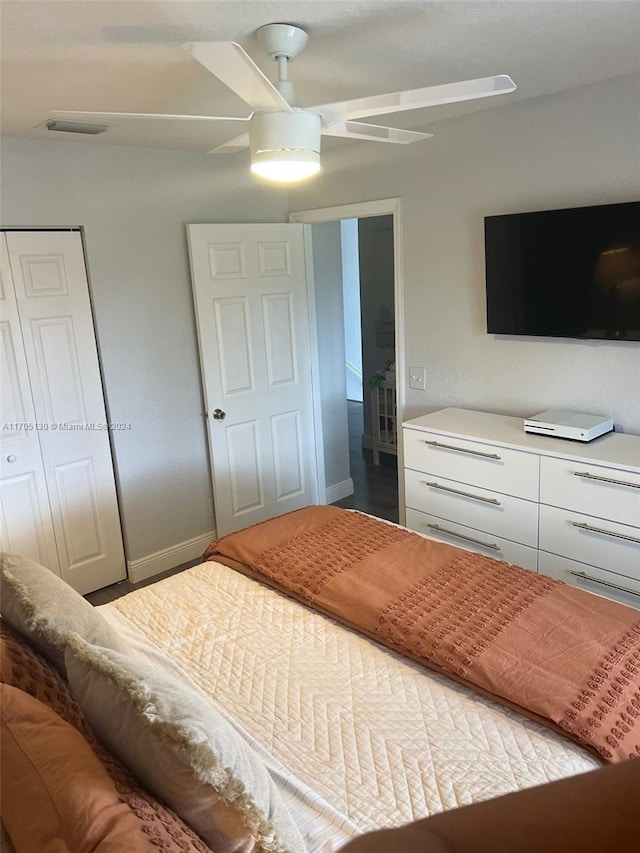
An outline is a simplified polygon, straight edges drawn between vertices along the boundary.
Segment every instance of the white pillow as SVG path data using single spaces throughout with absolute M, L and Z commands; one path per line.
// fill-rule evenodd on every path
M 169 805 L 217 853 L 304 853 L 306 847 L 264 764 L 216 708 L 212 701 L 196 690 L 144 662 L 78 640 L 67 648 L 65 663 L 71 689 L 89 723 L 101 740 L 138 778 L 146 787 Z
M 47 568 L 27 558 L 0 553 L 0 613 L 6 622 L 57 667 L 64 677 L 64 650 L 70 633 L 77 633 L 88 642 L 125 652 L 127 647 L 114 630 L 96 609 L 68 584 Z

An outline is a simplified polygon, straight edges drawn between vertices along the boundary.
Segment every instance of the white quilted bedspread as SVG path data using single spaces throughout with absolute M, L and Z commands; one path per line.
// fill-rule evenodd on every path
M 593 769 L 600 763 L 582 748 L 453 682 L 436 675 L 272 590 L 220 564 L 209 562 L 126 596 L 101 610 L 115 608 L 150 638 L 239 724 L 283 765 L 361 831 L 400 824 L 448 809 Z

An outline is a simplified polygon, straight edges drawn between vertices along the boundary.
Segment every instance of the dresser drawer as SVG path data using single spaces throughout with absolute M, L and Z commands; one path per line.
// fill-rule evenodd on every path
M 405 496 L 406 506 L 421 511 L 530 546 L 536 547 L 538 532 L 538 505 L 532 502 L 444 478 L 406 469 L 405 474 Z
M 540 551 L 539 556 L 539 572 L 563 581 L 579 588 L 636 608 L 640 610 L 640 581 L 624 577 L 596 567 L 578 562 L 553 554 Z
M 499 537 L 495 537 L 481 531 L 422 512 L 412 509 L 407 509 L 406 516 L 406 526 L 415 531 L 434 539 L 501 560 L 535 571 L 537 570 L 537 550 Z
M 540 499 L 542 503 L 560 507 L 566 507 L 578 512 L 587 513 L 594 516 L 611 519 L 621 523 L 640 527 L 640 474 L 585 463 L 546 457 L 542 457 L 540 469 Z
M 539 459 L 537 455 L 506 449 L 488 444 L 445 436 L 435 433 L 410 429 L 404 429 L 404 464 L 409 468 L 465 483 L 531 500 L 538 500 Z
M 640 580 L 640 529 L 616 523 L 612 521 L 549 506 L 540 505 L 540 524 L 539 549 L 556 554 L 612 572 Z

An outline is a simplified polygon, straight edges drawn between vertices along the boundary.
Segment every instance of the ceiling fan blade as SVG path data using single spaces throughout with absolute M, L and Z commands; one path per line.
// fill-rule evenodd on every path
M 241 46 L 233 42 L 193 42 L 182 45 L 200 63 L 237 94 L 256 111 L 265 112 L 279 111 L 292 113 L 293 109 L 276 88 L 255 64 Z
M 320 114 L 329 127 L 341 122 L 365 117 L 440 105 L 509 93 L 515 90 L 517 86 L 507 74 L 498 76 L 458 82 L 356 99 L 311 107 L 310 109 Z
M 322 129 L 322 135 L 342 137 L 403 144 L 407 144 L 425 139 L 432 138 L 432 134 L 425 133 L 358 122 L 347 121 Z
M 243 117 L 215 116 L 186 115 L 170 114 L 155 114 L 139 113 L 92 111 L 66 111 L 54 110 L 49 113 L 54 116 L 84 118 L 94 117 L 111 118 L 159 119 L 172 120 L 220 121 L 237 121 L 246 122 L 250 120 L 251 116 Z
M 208 151 L 207 153 L 235 153 L 249 147 L 250 143 L 250 138 L 248 133 L 244 133 Z

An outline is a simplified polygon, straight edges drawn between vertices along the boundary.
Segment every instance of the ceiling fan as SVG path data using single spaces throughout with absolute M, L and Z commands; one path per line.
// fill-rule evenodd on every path
M 241 97 L 253 109 L 249 116 L 241 117 L 74 111 L 52 111 L 53 115 L 134 118 L 243 122 L 248 125 L 248 131 L 213 149 L 211 153 L 232 152 L 251 147 L 251 171 L 270 180 L 289 182 L 309 177 L 320 169 L 320 135 L 405 144 L 428 138 L 431 134 L 361 122 L 363 118 L 510 93 L 517 87 L 509 76 L 501 75 L 360 98 L 303 108 L 299 106 L 293 83 L 288 78 L 288 63 L 298 55 L 307 43 L 308 35 L 302 28 L 287 24 L 274 23 L 262 26 L 256 32 L 264 51 L 278 63 L 278 81 L 272 84 L 238 43 L 230 42 L 196 42 L 184 44 L 184 48 L 201 64 Z

